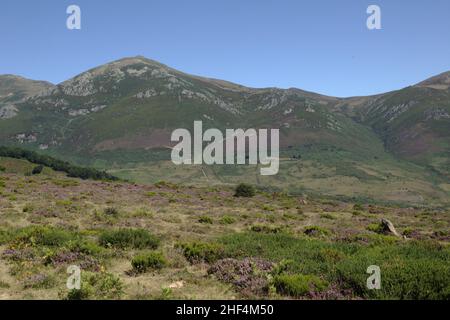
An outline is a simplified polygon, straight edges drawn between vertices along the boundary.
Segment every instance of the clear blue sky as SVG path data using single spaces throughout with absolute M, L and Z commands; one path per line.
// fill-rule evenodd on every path
M 254 87 L 294 87 L 336 96 L 347 96 L 371 94 L 396 89 L 416 83 L 438 73 L 450 70 L 450 0 L 444 0 L 185 0 L 38 0 L 2 0 L 0 4 L 0 74 L 9 73 L 58 83 L 92 67 L 127 56 L 143 55 L 189 73 L 223 79 Z M 71 31 L 66 28 L 66 7 L 71 4 L 80 5 L 82 12 L 82 31 Z M 369 4 L 378 4 L 382 10 L 382 30 L 369 31 L 366 27 L 366 10 Z

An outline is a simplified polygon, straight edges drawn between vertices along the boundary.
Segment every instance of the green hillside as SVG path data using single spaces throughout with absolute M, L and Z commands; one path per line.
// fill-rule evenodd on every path
M 295 89 L 266 88 L 262 89 L 249 88 L 224 81 L 189 75 L 143 57 L 135 57 L 120 60 L 92 69 L 56 86 L 49 86 L 15 103 L 14 113 L 0 119 L 0 145 L 17 146 L 110 172 L 121 177 L 145 183 L 165 180 L 197 185 L 234 183 L 243 179 L 265 188 L 275 188 L 297 193 L 313 193 L 336 197 L 360 198 L 411 203 L 444 203 L 450 198 L 450 160 L 449 153 L 450 131 L 450 92 L 447 84 L 448 76 L 444 74 L 412 87 L 378 96 L 341 99 Z M 170 162 L 170 136 L 173 130 L 179 128 L 192 129 L 194 120 L 202 120 L 205 128 L 276 128 L 280 129 L 281 157 L 281 171 L 276 177 L 260 177 L 258 168 L 249 166 L 192 166 L 177 167 Z M 4 86 L 4 95 L 11 88 Z

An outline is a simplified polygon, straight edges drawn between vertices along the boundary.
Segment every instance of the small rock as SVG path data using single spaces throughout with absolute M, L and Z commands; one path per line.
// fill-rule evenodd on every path
M 178 289 L 183 287 L 184 285 L 184 281 L 177 281 L 173 283 L 168 286 L 171 289 Z

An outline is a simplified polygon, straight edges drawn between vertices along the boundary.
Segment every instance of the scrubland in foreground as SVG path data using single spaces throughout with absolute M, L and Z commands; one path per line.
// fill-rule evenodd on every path
M 34 166 L 26 161 L 1 158 L 0 180 L 0 299 L 240 299 L 260 298 L 279 299 L 450 299 L 449 208 L 403 207 L 338 201 L 258 191 L 254 197 L 235 197 L 232 187 L 196 188 L 161 182 L 154 185 L 141 185 L 124 182 L 105 182 L 74 179 L 46 168 L 40 174 L 30 175 Z M 71 264 L 82 268 L 82 288 L 79 292 L 66 289 L 67 269 Z M 371 265 L 381 266 L 382 290 L 367 290 L 367 268 Z M 392 220 L 401 237 L 385 234 L 380 225 L 381 218 Z

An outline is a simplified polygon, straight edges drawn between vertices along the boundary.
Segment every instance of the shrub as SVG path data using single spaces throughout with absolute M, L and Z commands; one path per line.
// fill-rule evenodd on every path
M 222 217 L 220 223 L 223 224 L 231 224 L 235 223 L 236 220 L 233 217 L 225 215 L 225 216 Z
M 251 226 L 250 230 L 254 232 L 265 233 L 270 234 L 270 233 L 274 234 L 279 233 L 282 231 L 282 227 L 278 226 L 264 225 L 259 224 Z
M 330 231 L 326 229 L 319 226 L 310 226 L 305 228 L 304 233 L 305 234 L 309 236 L 325 236 L 330 234 Z
M 323 291 L 328 288 L 328 283 L 316 276 L 312 275 L 307 275 L 297 274 L 293 275 L 283 274 L 274 277 L 274 285 L 278 293 L 295 297 L 300 297 L 305 295 L 311 292 L 319 292 Z
M 147 252 L 138 255 L 134 257 L 131 263 L 134 271 L 138 273 L 144 273 L 150 270 L 157 270 L 161 269 L 167 265 L 167 262 L 165 258 L 162 253 L 158 252 Z
M 213 222 L 212 218 L 211 218 L 207 216 L 201 216 L 198 221 L 200 223 L 209 224 L 213 224 Z
M 373 223 L 371 224 L 370 224 L 365 228 L 369 231 L 374 232 L 380 234 L 381 234 L 385 231 L 384 230 L 383 226 L 379 223 Z
M 0 166 L 0 172 L 5 172 L 6 170 L 6 168 L 2 166 Z
M 119 299 L 123 294 L 123 285 L 120 279 L 116 276 L 112 274 L 108 273 L 93 273 L 84 271 L 81 275 L 81 286 L 80 290 L 73 289 L 67 293 L 66 300 L 84 300 L 91 299 L 108 300 Z
M 117 209 L 113 207 L 108 207 L 104 209 L 104 214 L 110 216 L 117 216 L 119 213 Z
M 25 289 L 29 288 L 38 289 L 48 289 L 54 287 L 56 283 L 56 281 L 53 276 L 52 276 L 45 274 L 35 274 L 25 279 L 23 285 Z
M 19 230 L 15 238 L 15 243 L 21 243 L 34 245 L 53 246 L 62 246 L 66 244 L 70 241 L 75 241 L 79 236 L 66 230 L 50 227 L 36 226 L 32 226 Z
M 120 229 L 122 230 L 105 231 L 100 235 L 99 240 L 100 245 L 107 247 L 114 247 L 123 249 L 128 248 L 143 249 L 147 248 L 152 249 L 156 249 L 159 244 L 159 239 L 145 230 L 141 229 Z
M 359 211 L 364 211 L 364 207 L 360 204 L 355 204 L 353 207 L 354 210 Z
M 225 257 L 224 250 L 222 246 L 218 244 L 214 243 L 194 242 L 189 243 L 181 243 L 176 245 L 176 247 L 181 249 L 184 255 L 189 262 L 193 263 L 198 262 L 202 262 L 202 261 L 210 263 L 214 262 L 221 258 Z
M 36 166 L 35 166 L 32 171 L 32 173 L 31 171 L 32 175 L 36 175 L 41 174 L 44 168 L 44 166 L 40 165 Z
M 336 217 L 329 213 L 324 213 L 319 216 L 324 219 L 335 220 L 336 218 Z
M 448 249 L 444 249 L 438 245 L 434 246 L 421 243 L 411 242 L 410 244 L 381 246 L 359 251 L 349 259 L 342 260 L 336 266 L 339 278 L 345 286 L 352 289 L 359 296 L 369 299 L 391 299 L 414 300 L 446 300 L 450 299 L 450 270 L 448 263 L 450 256 Z M 377 265 L 382 269 L 380 290 L 368 290 L 366 286 L 367 274 L 364 274 L 368 266 L 373 264 Z
M 247 184 L 242 183 L 238 185 L 235 190 L 235 197 L 251 197 L 255 196 L 256 192 L 253 186 Z

